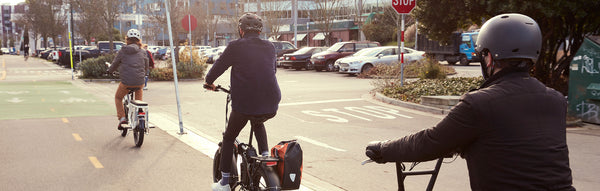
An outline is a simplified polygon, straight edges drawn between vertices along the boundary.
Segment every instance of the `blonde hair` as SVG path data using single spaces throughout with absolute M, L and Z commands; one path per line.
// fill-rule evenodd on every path
M 141 47 L 142 47 L 142 45 L 141 40 L 136 38 L 131 37 L 126 39 L 126 43 L 127 45 L 132 44 L 136 44 Z

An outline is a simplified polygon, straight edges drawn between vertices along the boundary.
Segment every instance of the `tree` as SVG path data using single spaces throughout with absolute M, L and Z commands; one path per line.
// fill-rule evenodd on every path
M 62 0 L 27 0 L 27 4 L 29 8 L 25 14 L 23 19 L 27 22 L 34 34 L 38 34 L 42 36 L 44 40 L 44 47 L 48 47 L 48 37 L 52 37 L 55 44 L 59 42 L 57 40 L 58 35 L 64 34 L 67 27 L 66 26 L 67 12 L 62 10 L 68 10 L 64 1 Z M 37 36 L 33 38 L 37 38 Z
M 280 27 L 285 23 L 283 18 L 287 15 L 287 11 L 292 5 L 291 1 L 269 0 L 262 0 L 261 8 L 263 9 L 262 15 L 261 17 L 266 28 L 268 28 L 267 36 L 272 37 L 275 39 L 279 36 Z
M 96 3 L 96 8 L 100 7 L 102 11 L 101 15 L 102 21 L 104 21 L 106 25 L 105 29 L 105 33 L 108 37 L 109 42 L 110 52 L 113 52 L 114 45 L 113 44 L 114 36 L 112 35 L 114 30 L 113 26 L 115 22 L 122 12 L 122 5 L 124 4 L 118 1 L 110 0 L 94 0 L 95 5 Z
M 514 1 L 490 0 L 464 0 L 460 1 L 446 0 L 420 0 L 412 14 L 420 21 L 420 31 L 425 33 L 431 38 L 438 40 L 447 39 L 451 33 L 459 29 L 464 29 L 473 24 L 481 25 L 485 20 L 502 13 L 521 13 L 531 17 L 537 21 L 542 31 L 542 50 L 537 62 L 532 69 L 533 76 L 549 86 L 567 95 L 568 76 L 570 63 L 586 36 L 600 34 L 600 11 L 600 1 L 594 0 L 555 1 L 549 0 Z
M 323 31 L 325 38 L 326 46 L 330 46 L 330 39 L 332 27 L 333 23 L 335 19 L 335 14 L 333 14 L 336 9 L 340 8 L 342 0 L 314 0 L 315 9 L 311 15 L 315 16 L 312 19 L 318 22 L 317 27 Z
M 107 28 L 106 23 L 102 20 L 102 16 L 104 9 L 99 9 L 93 0 L 73 0 L 73 4 L 74 8 L 79 15 L 79 19 L 74 22 L 77 27 L 77 33 L 81 35 L 85 39 L 89 42 L 91 42 L 93 37 L 97 38 L 98 40 L 102 40 L 98 37 L 102 36 L 109 37 L 105 33 L 98 29 L 102 29 Z M 108 38 L 105 39 L 108 40 Z

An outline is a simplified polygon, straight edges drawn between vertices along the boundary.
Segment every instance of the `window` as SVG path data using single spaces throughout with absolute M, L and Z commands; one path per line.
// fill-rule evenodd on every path
M 368 45 L 363 43 L 356 43 L 356 51 L 363 50 L 361 49 L 368 48 Z
M 349 43 L 347 44 L 346 44 L 340 49 L 342 53 L 343 52 L 354 52 L 354 43 Z

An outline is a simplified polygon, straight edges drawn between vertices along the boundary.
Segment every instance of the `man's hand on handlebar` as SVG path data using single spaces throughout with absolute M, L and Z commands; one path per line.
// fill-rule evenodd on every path
M 381 146 L 383 142 L 384 141 L 372 141 L 367 145 L 365 154 L 373 161 L 374 161 L 381 164 L 384 163 L 383 158 L 381 155 Z
M 205 83 L 203 86 L 205 89 L 213 91 L 217 91 L 217 87 L 213 84 L 209 84 Z

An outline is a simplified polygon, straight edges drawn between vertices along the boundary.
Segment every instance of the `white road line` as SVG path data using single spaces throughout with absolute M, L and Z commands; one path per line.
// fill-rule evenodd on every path
M 296 138 L 303 141 L 319 146 L 334 150 L 336 151 L 345 152 L 346 150 L 333 147 L 327 144 L 305 137 L 301 136 L 295 136 L 295 138 Z
M 301 102 L 291 103 L 287 103 L 279 104 L 279 106 L 291 106 L 302 105 L 317 104 L 328 103 L 343 102 L 360 101 L 364 99 L 337 99 L 335 100 L 329 100 L 315 101 Z

